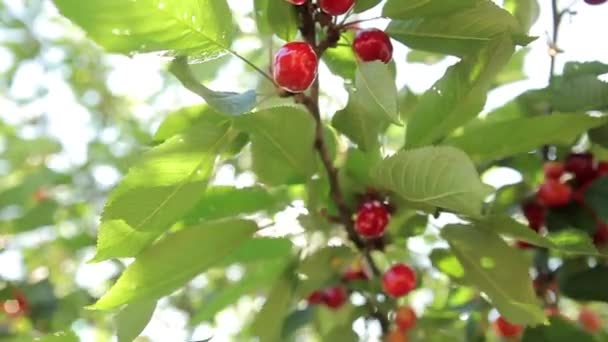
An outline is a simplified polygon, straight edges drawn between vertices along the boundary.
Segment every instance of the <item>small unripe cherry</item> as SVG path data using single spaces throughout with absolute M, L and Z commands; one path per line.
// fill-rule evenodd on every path
M 396 311 L 395 322 L 399 329 L 403 331 L 407 331 L 411 329 L 415 326 L 417 318 L 415 311 L 410 307 L 399 307 Z
M 519 336 L 523 331 L 524 328 L 522 326 L 510 323 L 502 317 L 498 317 L 494 322 L 493 326 L 495 331 L 498 336 L 510 338 Z
M 579 313 L 578 321 L 583 327 L 587 331 L 593 333 L 599 333 L 602 329 L 602 321 L 598 314 L 591 310 L 587 308 L 582 308 Z
M 390 220 L 390 215 L 388 210 L 385 205 L 378 201 L 370 201 L 364 203 L 358 210 L 355 222 L 355 228 L 358 234 L 366 238 L 376 238 L 383 235 Z
M 571 201 L 572 197 L 572 189 L 568 184 L 562 183 L 556 180 L 552 179 L 547 179 L 544 184 L 541 185 L 537 193 L 537 199 L 543 204 L 549 207 L 557 207 L 567 205 Z
M 314 81 L 317 75 L 318 59 L 316 54 L 311 45 L 305 42 L 291 42 L 286 44 L 278 50 L 274 57 L 273 66 L 273 74 L 275 82 L 282 88 L 293 93 L 297 93 L 305 91 Z
M 294 5 L 302 5 L 307 1 L 305 0 L 285 0 L 288 2 Z
M 386 337 L 386 342 L 408 342 L 409 340 L 406 334 L 402 331 L 398 329 L 392 329 L 388 334 Z
M 393 51 L 393 47 L 389 37 L 385 32 L 378 29 L 367 29 L 358 31 L 353 43 L 353 49 L 356 55 L 361 61 L 366 62 L 377 61 L 375 60 L 381 61 L 386 64 L 392 59 Z
M 315 305 L 320 304 L 324 302 L 324 294 L 322 291 L 316 290 L 318 291 L 313 291 L 307 298 L 307 302 L 311 305 Z
M 583 0 L 586 1 L 584 2 L 590 5 L 597 5 L 605 3 L 607 1 L 608 1 L 608 0 Z
M 549 161 L 551 162 L 546 162 L 543 167 L 545 177 L 551 179 L 558 179 L 562 177 L 562 176 L 565 172 L 565 167 L 563 163 L 554 161 Z
M 344 288 L 340 286 L 328 288 L 323 291 L 323 301 L 329 308 L 334 310 L 338 309 L 346 302 L 348 298 L 348 294 Z
M 355 0 L 318 0 L 319 6 L 322 11 L 330 15 L 335 16 L 341 15 L 346 13 L 354 6 Z
M 594 163 L 594 159 L 592 153 L 571 153 L 567 158 L 564 165 L 565 166 L 565 170 L 574 174 L 578 182 L 583 183 L 589 181 L 595 177 Z
M 383 290 L 389 295 L 393 297 L 400 297 L 405 295 L 412 291 L 416 286 L 416 275 L 414 270 L 407 265 L 399 263 L 394 265 L 387 270 L 382 277 L 382 282 Z
M 536 201 L 529 201 L 522 206 L 522 210 L 524 215 L 528 221 L 528 224 L 530 228 L 538 232 L 543 226 L 545 222 L 546 214 L 546 208 L 542 205 Z

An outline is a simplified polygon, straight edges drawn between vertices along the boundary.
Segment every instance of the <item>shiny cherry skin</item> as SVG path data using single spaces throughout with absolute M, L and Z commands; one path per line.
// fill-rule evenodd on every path
M 416 287 L 416 275 L 414 270 L 410 266 L 403 264 L 395 264 L 385 272 L 382 278 L 382 285 L 384 292 L 393 297 L 399 297 L 407 295 L 410 292 Z
M 307 301 L 310 305 L 315 305 L 319 304 L 324 303 L 324 292 L 322 291 L 316 290 L 318 291 L 314 291 L 308 296 Z
M 608 224 L 602 223 L 604 222 L 599 222 L 597 226 L 596 232 L 594 233 L 593 237 L 593 241 L 596 246 L 603 246 L 608 244 Z
M 389 37 L 384 31 L 377 29 L 358 30 L 353 43 L 353 50 L 359 59 L 364 62 L 376 61 L 377 60 L 388 64 L 392 58 L 393 52 L 393 47 Z
M 494 321 L 494 329 L 497 335 L 502 337 L 511 338 L 519 336 L 523 331 L 524 328 L 522 326 L 510 323 L 502 317 L 500 317 Z
M 396 311 L 395 322 L 398 328 L 402 330 L 402 331 L 406 331 L 410 330 L 415 326 L 417 318 L 415 311 L 410 307 L 399 307 Z
M 302 5 L 307 1 L 305 0 L 285 0 L 288 2 L 294 5 Z
M 323 291 L 323 302 L 331 309 L 336 310 L 343 306 L 345 302 L 346 302 L 348 298 L 348 294 L 344 288 L 340 286 L 328 288 Z
M 604 3 L 608 0 L 584 0 L 585 2 L 586 3 L 590 5 L 599 5 Z
M 290 42 L 281 47 L 275 55 L 273 65 L 273 74 L 275 82 L 282 88 L 293 93 L 297 93 L 305 91 L 314 81 L 317 75 L 318 59 L 316 54 L 311 45 L 305 42 Z
M 565 167 L 563 163 L 559 162 L 552 161 L 544 164 L 543 168 L 545 177 L 549 179 L 559 179 L 565 172 Z
M 582 308 L 580 312 L 579 311 L 578 321 L 586 331 L 593 333 L 599 333 L 602 329 L 602 321 L 598 314 L 591 310 L 587 308 Z
M 322 11 L 330 15 L 335 16 L 341 15 L 346 13 L 354 6 L 355 0 L 318 0 L 319 6 Z
M 562 183 L 556 180 L 548 179 L 545 183 L 541 185 L 537 193 L 537 199 L 543 204 L 549 207 L 558 207 L 566 205 L 571 201 L 573 193 L 572 188 L 568 184 Z
M 376 238 L 383 235 L 390 220 L 390 214 L 385 205 L 378 201 L 371 201 L 369 202 L 365 202 L 358 210 L 355 222 L 355 228 L 359 235 L 366 238 Z
M 536 201 L 531 201 L 526 203 L 522 206 L 522 210 L 524 215 L 528 221 L 528 224 L 530 228 L 538 232 L 543 226 L 545 222 L 546 214 L 546 208 L 542 205 Z
M 574 174 L 578 182 L 583 183 L 587 182 L 595 177 L 594 162 L 593 155 L 590 153 L 571 153 L 567 158 L 564 164 L 565 170 Z
M 407 342 L 410 340 L 409 339 L 406 334 L 402 331 L 398 329 L 392 329 L 388 334 L 386 337 L 386 342 Z

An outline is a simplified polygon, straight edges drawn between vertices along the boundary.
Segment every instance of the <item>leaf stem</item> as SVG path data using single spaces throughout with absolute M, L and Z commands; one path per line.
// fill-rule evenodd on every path
M 270 75 L 254 64 L 246 58 L 235 51 L 231 49 L 227 49 L 228 52 L 242 61 L 252 68 L 276 87 L 278 88 L 278 86 Z

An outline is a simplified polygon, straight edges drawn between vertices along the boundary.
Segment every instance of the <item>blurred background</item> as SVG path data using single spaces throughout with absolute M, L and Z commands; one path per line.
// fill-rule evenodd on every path
M 0 304 L 0 341 L 31 341 L 33 337 L 60 331 L 74 331 L 82 341 L 109 341 L 113 339 L 113 327 L 110 315 L 82 309 L 106 290 L 129 260 L 86 264 L 94 253 L 97 222 L 107 193 L 124 175 L 136 156 L 153 144 L 153 134 L 167 114 L 184 106 L 199 103 L 199 99 L 187 91 L 166 71 L 168 59 L 154 55 L 125 56 L 106 54 L 85 37 L 82 31 L 61 17 L 50 1 L 34 0 L 1 0 L 0 5 L 0 298 L 17 298 Z M 238 280 L 242 273 L 236 267 L 214 274 L 196 278 L 189 287 L 160 302 L 152 320 L 143 334 L 142 341 L 174 341 L 199 340 L 215 336 L 214 341 L 231 341 L 253 310 L 260 307 L 264 299 L 254 296 L 243 298 L 232 308 L 224 309 L 212 320 L 214 312 L 198 312 L 200 303 L 226 282 Z M 496 108 L 527 90 L 546 86 L 549 75 L 548 33 L 551 29 L 550 0 L 540 0 L 540 15 L 530 33 L 539 38 L 517 54 L 490 95 L 486 112 Z M 565 16 L 559 40 L 558 71 L 566 61 L 600 61 L 608 64 L 608 46 L 605 35 L 608 30 L 608 6 L 587 6 L 581 1 L 562 0 L 560 6 L 571 5 L 576 14 Z M 399 87 L 407 86 L 415 95 L 429 88 L 456 59 L 411 51 L 395 43 Z M 261 80 L 239 60 L 227 56 L 196 67 L 197 76 L 216 90 L 244 90 L 256 87 Z M 259 52 L 262 43 L 256 35 L 252 13 L 253 1 L 231 0 L 237 26 L 244 34 L 233 47 L 262 67 L 268 64 L 267 55 Z M 325 90 L 321 105 L 326 114 L 345 106 L 347 96 L 341 80 L 322 66 L 320 76 Z M 267 230 L 268 235 L 293 235 L 298 244 L 297 233 L 301 228 L 296 217 L 303 211 L 301 203 L 293 203 L 292 208 L 262 219 L 276 223 Z M 252 176 L 229 165 L 218 170 L 214 184 L 245 186 L 255 182 Z M 484 180 L 495 186 L 516 182 L 519 176 L 515 171 L 500 170 L 484 175 Z M 430 244 L 423 237 L 407 242 L 422 264 Z M 418 290 L 412 301 L 419 311 L 432 300 L 432 292 Z M 203 317 L 195 324 L 189 324 L 190 316 Z M 385 24 L 380 20 L 363 24 L 377 26 Z M 365 16 L 376 17 L 379 11 L 369 11 Z

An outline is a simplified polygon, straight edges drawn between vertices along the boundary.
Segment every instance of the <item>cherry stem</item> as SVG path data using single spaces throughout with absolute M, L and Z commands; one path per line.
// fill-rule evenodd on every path
M 344 225 L 348 237 L 362 254 L 373 273 L 374 277 L 381 277 L 381 272 L 372 257 L 371 252 L 364 241 L 357 233 L 354 226 L 353 213 L 346 203 L 345 198 L 340 185 L 338 174 L 338 169 L 334 166 L 332 158 L 324 138 L 324 126 L 319 107 L 319 79 L 317 78 L 311 86 L 309 95 L 302 93 L 294 94 L 294 100 L 306 107 L 313 117 L 315 122 L 315 138 L 314 147 L 319 155 L 327 175 L 330 187 L 330 195 L 338 210 L 340 222 Z M 317 42 L 316 29 L 314 14 L 315 9 L 309 1 L 305 4 L 297 7 L 298 9 L 300 24 L 300 31 L 305 40 L 314 48 L 319 59 L 328 48 L 335 44 L 334 37 L 329 37 L 321 42 Z M 368 301 L 368 305 L 372 308 L 371 312 L 372 316 L 377 318 L 381 324 L 383 333 L 387 335 L 389 328 L 389 322 L 386 314 L 384 314 L 376 303 L 372 301 Z
M 278 86 L 272 77 L 267 73 L 250 61 L 246 58 L 235 51 L 231 49 L 226 49 L 227 52 L 236 57 L 245 63 L 252 68 L 276 87 L 278 88 Z

